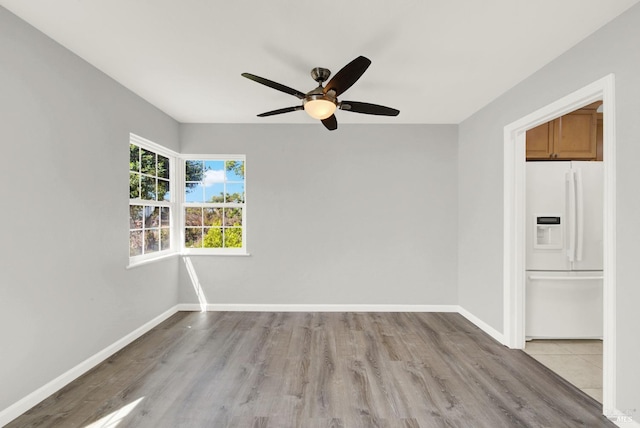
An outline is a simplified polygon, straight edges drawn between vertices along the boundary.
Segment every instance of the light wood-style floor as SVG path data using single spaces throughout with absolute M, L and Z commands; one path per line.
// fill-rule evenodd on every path
M 448 313 L 263 313 L 220 312 L 212 313 L 180 312 L 165 322 L 11 423 L 6 427 L 278 427 L 492 427 L 615 427 L 602 414 L 600 404 L 523 352 L 503 347 L 458 314 Z

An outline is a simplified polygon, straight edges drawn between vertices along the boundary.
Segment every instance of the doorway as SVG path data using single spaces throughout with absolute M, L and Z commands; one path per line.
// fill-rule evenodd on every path
M 603 317 L 602 288 L 603 270 L 602 262 L 603 190 L 603 152 L 602 101 L 598 101 L 526 131 L 526 227 L 525 352 L 602 404 L 602 355 Z
M 615 86 L 614 75 L 611 74 L 581 89 L 506 126 L 504 130 L 504 246 L 503 254 L 504 268 L 504 334 L 506 345 L 515 349 L 523 349 L 525 344 L 524 318 L 525 263 L 525 156 L 526 131 L 575 110 L 580 107 L 601 100 L 604 104 L 604 168 L 603 259 L 604 274 L 603 287 L 603 344 L 603 409 L 615 409 L 615 251 Z

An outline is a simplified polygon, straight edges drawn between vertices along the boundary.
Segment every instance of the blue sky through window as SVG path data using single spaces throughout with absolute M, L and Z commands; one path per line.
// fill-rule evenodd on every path
M 211 198 L 216 198 L 215 202 L 223 202 L 223 197 L 225 194 L 225 187 L 227 195 L 238 194 L 244 199 L 244 176 L 237 174 L 232 170 L 225 172 L 225 161 L 211 160 L 203 161 L 186 161 L 191 163 L 202 162 L 204 173 L 200 182 L 188 182 L 194 185 L 185 190 L 185 202 L 202 203 L 215 201 Z M 227 200 L 227 202 L 241 202 L 237 200 Z M 244 161 L 235 161 L 242 165 Z

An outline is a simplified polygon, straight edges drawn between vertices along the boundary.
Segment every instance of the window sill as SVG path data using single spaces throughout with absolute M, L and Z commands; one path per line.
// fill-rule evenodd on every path
M 242 252 L 234 253 L 212 253 L 190 252 L 176 252 L 167 254 L 153 258 L 134 262 L 130 262 L 126 267 L 126 269 L 133 269 L 142 266 L 154 263 L 175 257 L 187 257 L 198 256 L 196 257 L 208 256 L 219 257 L 217 256 L 228 257 L 250 257 L 251 253 Z
M 218 257 L 216 256 L 229 257 L 250 257 L 251 253 L 244 252 L 230 253 L 214 253 L 194 252 L 183 252 L 179 254 L 184 257 L 188 257 L 195 256 L 199 257 L 204 256 L 211 256 Z
M 175 257 L 180 256 L 180 253 L 175 252 L 173 253 L 165 254 L 160 256 L 144 260 L 137 261 L 129 263 L 126 267 L 126 269 L 131 269 L 150 264 L 165 260 L 171 258 Z

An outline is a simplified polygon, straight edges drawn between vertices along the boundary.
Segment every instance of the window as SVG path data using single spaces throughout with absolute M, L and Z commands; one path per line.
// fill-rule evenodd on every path
M 184 233 L 184 243 L 185 253 L 230 254 L 246 253 L 245 192 L 245 156 L 236 155 L 206 159 L 186 159 L 184 163 L 184 203 L 183 207 Z
M 177 161 L 182 155 L 130 133 L 129 185 L 129 264 L 133 265 L 175 254 L 227 254 L 246 255 L 245 155 L 185 155 L 177 168 Z
M 149 141 L 143 139 L 132 134 L 130 140 L 130 157 L 129 180 L 130 185 L 129 218 L 129 251 L 130 261 L 140 261 L 166 254 L 172 249 L 172 202 L 173 172 L 175 161 L 173 154 Z

